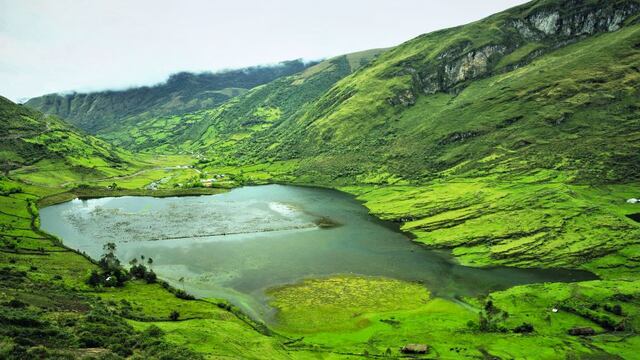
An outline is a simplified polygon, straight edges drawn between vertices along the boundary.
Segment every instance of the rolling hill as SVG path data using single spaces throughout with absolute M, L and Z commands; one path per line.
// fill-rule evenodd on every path
M 102 289 L 89 286 L 86 281 L 88 274 L 99 269 L 97 263 L 79 252 L 63 246 L 60 240 L 40 230 L 39 207 L 84 196 L 148 194 L 141 186 L 158 177 L 193 176 L 193 169 L 176 166 L 183 158 L 162 157 L 158 159 L 136 155 L 94 137 L 65 123 L 55 116 L 47 115 L 0 97 L 0 158 L 4 168 L 0 176 L 0 331 L 0 359 L 11 359 L 144 358 L 203 359 L 200 353 L 169 341 L 160 328 L 144 329 L 139 325 L 168 319 L 172 311 L 179 310 L 184 318 L 189 318 L 198 323 L 200 328 L 216 328 L 215 334 L 229 334 L 223 339 L 208 342 L 219 356 L 227 357 L 238 353 L 245 341 L 253 343 L 252 350 L 244 350 L 245 355 L 255 359 L 260 357 L 285 358 L 278 339 L 266 335 L 258 326 L 228 304 L 200 300 L 190 301 L 175 297 L 167 283 L 131 281 L 123 288 Z M 133 317 L 127 311 L 135 311 L 138 324 L 129 322 Z M 185 193 L 165 192 L 165 196 Z M 119 186 L 106 187 L 118 181 Z
M 358 182 L 370 173 L 387 173 L 412 181 L 429 180 L 450 172 L 489 172 L 501 165 L 511 173 L 552 167 L 572 174 L 578 182 L 638 180 L 637 151 L 633 139 L 621 139 L 638 125 L 630 114 L 637 112 L 636 93 L 632 84 L 636 78 L 638 1 L 537 1 L 468 25 L 424 35 L 385 52 L 369 66 L 339 82 L 316 101 L 299 110 L 298 116 L 280 119 L 267 131 L 260 132 L 233 146 L 247 158 L 281 160 L 304 159 L 308 169 L 318 175 Z M 206 132 L 200 140 L 206 150 L 212 136 Z M 229 121 L 210 130 L 223 133 Z M 603 132 L 620 141 L 613 142 L 602 139 Z M 573 136 L 580 137 L 579 143 L 564 141 Z M 231 131 L 241 131 L 242 126 L 234 126 Z M 605 152 L 600 146 L 615 146 Z
M 97 176 L 115 172 L 126 168 L 131 165 L 132 154 L 74 128 L 55 116 L 44 114 L 21 105 L 15 104 L 6 98 L 0 97 L 0 117 L 2 121 L 0 125 L 0 161 L 4 164 L 5 174 L 14 169 L 20 169 L 24 170 L 47 167 L 54 171 L 62 172 L 66 169 L 72 169 L 76 172 L 88 175 L 92 174 Z

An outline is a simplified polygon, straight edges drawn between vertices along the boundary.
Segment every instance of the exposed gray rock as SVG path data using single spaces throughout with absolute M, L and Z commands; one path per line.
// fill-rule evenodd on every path
M 412 90 L 404 90 L 388 100 L 389 104 L 408 106 L 414 104 L 418 93 L 433 94 L 439 92 L 459 92 L 468 81 L 492 75 L 495 71 L 494 67 L 502 57 L 532 41 L 542 42 L 544 46 L 533 51 L 514 64 L 498 69 L 502 72 L 515 69 L 530 62 L 547 52 L 574 42 L 582 38 L 599 33 L 618 30 L 628 18 L 640 11 L 638 3 L 633 1 L 617 2 L 609 7 L 605 0 L 593 5 L 579 0 L 573 1 L 569 0 L 540 10 L 522 17 L 515 16 L 503 22 L 504 37 L 492 44 L 474 48 L 473 42 L 469 40 L 462 40 L 439 53 L 432 60 L 425 62 L 415 62 L 410 59 L 398 65 L 399 70 L 392 75 L 399 76 L 411 75 L 413 82 Z
M 596 334 L 595 330 L 593 328 L 589 327 L 575 327 L 573 328 L 568 330 L 569 335 L 578 336 L 591 336 Z
M 424 354 L 428 353 L 429 349 L 428 345 L 424 344 L 407 344 L 401 348 L 401 352 L 405 354 Z
M 398 105 L 409 106 L 414 105 L 416 100 L 416 96 L 414 94 L 409 88 L 398 93 L 393 97 L 388 99 L 389 104 L 394 105 Z
M 455 132 L 448 135 L 439 141 L 440 146 L 441 145 L 445 145 L 458 142 L 462 142 L 468 139 L 476 137 L 480 135 L 481 135 L 481 133 L 477 131 L 466 131 L 464 132 Z
M 488 64 L 490 57 L 496 54 L 502 54 L 506 51 L 506 46 L 496 45 L 491 45 L 468 53 L 460 59 L 458 61 L 445 65 L 445 74 L 446 76 L 445 83 L 453 84 L 477 77 L 485 73 L 488 69 Z
M 533 15 L 529 17 L 529 20 L 535 28 L 544 33 L 548 35 L 557 33 L 558 28 L 558 22 L 560 18 L 560 14 L 556 11 L 552 12 L 548 12 L 544 11 Z
M 521 20 L 516 20 L 511 23 L 512 27 L 516 29 L 521 36 L 526 40 L 536 40 L 540 38 L 540 36 L 538 36 L 537 32 L 530 28 L 529 24 Z

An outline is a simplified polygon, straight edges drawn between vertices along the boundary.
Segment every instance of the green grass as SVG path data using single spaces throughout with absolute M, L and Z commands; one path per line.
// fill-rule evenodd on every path
M 429 298 L 429 292 L 418 284 L 406 284 L 397 280 L 381 278 L 362 278 L 350 276 L 308 280 L 298 285 L 291 285 L 269 290 L 268 294 L 276 299 L 270 304 L 278 310 L 277 320 L 279 325 L 275 328 L 285 330 L 289 333 L 298 334 L 321 332 L 328 330 L 355 330 L 369 326 L 369 321 L 365 315 L 372 313 L 382 313 L 415 308 L 427 302 Z
M 176 115 L 181 115 L 199 110 L 213 108 L 232 98 L 240 95 L 250 89 L 278 78 L 296 73 L 312 65 L 299 60 L 292 60 L 269 66 L 258 66 L 232 70 L 227 70 L 214 73 L 206 72 L 197 74 L 184 72 L 171 75 L 166 82 L 152 86 L 138 87 L 120 91 L 106 91 L 90 93 L 77 93 L 65 95 L 52 94 L 30 99 L 26 105 L 46 113 L 64 117 L 71 123 L 90 133 L 103 135 L 117 145 L 125 145 L 133 148 L 142 141 L 149 139 L 153 141 L 170 134 L 157 128 L 150 119 L 159 118 L 170 121 L 174 120 Z M 134 142 L 124 134 L 137 132 L 139 128 L 151 134 L 147 139 L 135 135 Z M 151 135 L 155 130 L 159 133 Z
M 508 319 L 501 324 L 508 330 L 503 333 L 486 333 L 471 329 L 466 323 L 477 321 L 482 302 L 477 299 L 466 299 L 467 303 L 458 303 L 438 298 L 429 299 L 425 289 L 415 284 L 396 282 L 389 288 L 377 279 L 347 277 L 335 279 L 307 281 L 272 292 L 274 305 L 279 309 L 280 329 L 304 337 L 291 345 L 292 349 L 323 351 L 339 353 L 400 356 L 399 346 L 408 343 L 424 343 L 430 345 L 432 351 L 424 358 L 476 358 L 490 354 L 502 358 L 545 359 L 596 356 L 607 357 L 617 353 L 624 357 L 633 356 L 638 338 L 632 335 L 638 325 L 638 312 L 640 308 L 636 300 L 619 301 L 616 296 L 625 295 L 634 300 L 639 295 L 637 282 L 613 282 L 597 281 L 574 284 L 544 284 L 521 286 L 490 295 L 495 306 L 510 313 Z M 601 327 L 587 318 L 565 310 L 563 305 L 570 303 L 578 298 L 584 306 L 595 307 L 595 312 L 629 322 L 629 328 L 624 332 L 604 333 Z M 590 326 L 603 334 L 591 338 L 582 338 L 568 335 L 567 330 L 576 326 Z M 618 317 L 603 310 L 605 304 L 621 304 L 626 315 Z M 518 334 L 510 331 L 524 322 L 532 324 L 535 330 L 530 334 Z M 551 310 L 554 306 L 562 309 L 556 313 Z M 389 291 L 381 294 L 382 288 Z
M 594 187 L 557 183 L 497 182 L 486 179 L 471 182 L 444 182 L 421 186 L 371 187 L 348 187 L 343 189 L 354 193 L 378 216 L 384 219 L 404 222 L 402 229 L 415 235 L 417 241 L 429 246 L 452 248 L 459 261 L 468 265 L 487 266 L 498 264 L 523 267 L 581 267 L 595 272 L 602 276 L 627 278 L 633 274 L 624 268 L 637 268 L 637 257 L 628 251 L 640 240 L 638 224 L 624 215 L 635 212 L 634 206 L 625 203 L 637 188 L 637 184 Z M 602 256 L 610 257 L 611 261 L 603 262 Z M 617 262 L 619 269 L 612 270 Z
M 158 358 L 161 354 L 176 359 L 199 358 L 188 347 L 203 353 L 204 344 L 197 344 L 193 339 L 208 335 L 206 357 L 245 358 L 236 351 L 242 343 L 263 344 L 249 351 L 258 359 L 260 354 L 271 354 L 269 358 L 287 358 L 278 339 L 261 334 L 258 326 L 237 311 L 218 304 L 216 300 L 182 300 L 158 284 L 149 284 L 133 281 L 121 288 L 95 289 L 85 283 L 91 271 L 98 267 L 87 258 L 62 246 L 59 240 L 39 230 L 38 207 L 82 197 L 134 195 L 167 196 L 220 193 L 220 189 L 192 188 L 175 188 L 172 184 L 197 176 L 198 172 L 188 166 L 194 161 L 191 156 L 136 156 L 72 129 L 58 121 L 1 99 L 0 110 L 9 117 L 3 124 L 4 136 L 10 136 L 14 146 L 4 143 L 15 162 L 20 157 L 13 154 L 37 154 L 42 160 L 12 165 L 19 167 L 0 179 L 0 322 L 0 357 L 10 359 L 53 358 L 76 358 L 90 352 L 87 347 L 97 348 L 96 352 L 113 357 L 134 355 L 140 358 Z M 37 131 L 44 121 L 61 129 L 63 136 L 43 136 Z M 156 335 L 140 332 L 155 324 L 167 330 L 165 334 Z M 167 178 L 171 181 L 161 182 L 158 190 L 145 190 L 144 185 Z M 179 310 L 181 322 L 170 322 L 169 313 Z M 185 329 L 189 337 L 187 342 L 178 335 Z M 112 191 L 105 186 L 118 183 L 118 189 Z

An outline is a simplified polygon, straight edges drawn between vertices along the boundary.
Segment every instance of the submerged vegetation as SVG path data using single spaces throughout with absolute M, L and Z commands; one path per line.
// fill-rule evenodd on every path
M 84 130 L 76 129 L 54 115 L 47 115 L 0 98 L 0 337 L 0 358 L 233 358 L 254 359 L 390 357 L 555 359 L 634 358 L 640 349 L 640 224 L 637 220 L 640 183 L 640 122 L 639 117 L 640 3 L 634 0 L 594 1 L 537 0 L 468 25 L 422 35 L 394 48 L 346 55 L 313 64 L 291 63 L 283 70 L 253 69 L 262 75 L 243 85 L 227 84 L 206 96 L 193 90 L 194 107 L 165 108 L 160 104 L 188 89 L 172 91 L 169 85 L 184 84 L 188 75 L 179 75 L 160 87 L 153 110 L 137 105 L 135 114 L 109 127 L 97 120 L 120 118 L 117 111 L 101 116 L 82 111 L 98 98 L 138 93 L 54 96 L 33 100 L 28 105 L 63 116 Z M 109 246 L 97 261 L 62 246 L 61 241 L 39 230 L 38 208 L 75 198 L 129 195 L 169 196 L 214 193 L 236 186 L 279 182 L 333 187 L 353 194 L 378 217 L 399 223 L 417 242 L 429 247 L 450 249 L 456 260 L 467 265 L 584 269 L 600 276 L 592 281 L 523 285 L 473 298 L 444 299 L 433 295 L 422 284 L 352 275 L 309 280 L 269 290 L 277 324 L 271 329 L 252 320 L 224 300 L 196 298 L 156 277 L 149 259 L 132 261 L 126 271 Z M 74 114 L 61 113 L 60 102 L 79 104 Z

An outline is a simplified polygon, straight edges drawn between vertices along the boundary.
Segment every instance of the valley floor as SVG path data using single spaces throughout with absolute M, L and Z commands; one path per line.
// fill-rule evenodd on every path
M 180 189 L 173 186 L 225 174 L 224 188 L 250 183 L 289 182 L 310 182 L 292 175 L 290 163 L 238 168 L 191 168 L 187 157 L 157 159 L 103 178 L 82 177 L 58 164 L 40 164 L 34 168 L 16 170 L 2 180 L 0 265 L 2 269 L 0 322 L 11 325 L 0 331 L 0 354 L 9 354 L 19 347 L 36 351 L 59 352 L 68 356 L 99 355 L 120 350 L 106 340 L 88 346 L 73 339 L 81 338 L 93 310 L 101 309 L 133 330 L 148 334 L 160 328 L 160 340 L 211 359 L 232 358 L 257 359 L 401 357 L 400 347 L 409 343 L 426 343 L 431 349 L 423 358 L 519 358 L 540 359 L 571 358 L 633 358 L 640 348 L 640 281 L 637 277 L 640 224 L 625 216 L 640 211 L 637 205 L 626 203 L 640 183 L 597 188 L 546 181 L 542 175 L 505 183 L 489 177 L 472 181 L 446 181 L 419 185 L 398 182 L 384 186 L 365 184 L 337 188 L 355 195 L 379 218 L 403 222 L 402 228 L 427 246 L 450 248 L 460 262 L 474 266 L 506 265 L 523 267 L 576 268 L 593 271 L 601 280 L 567 284 L 553 283 L 519 286 L 478 298 L 448 300 L 432 296 L 422 285 L 390 279 L 347 276 L 315 279 L 272 290 L 273 306 L 279 310 L 278 325 L 268 330 L 217 299 L 181 300 L 159 285 L 130 280 L 123 288 L 95 289 L 84 283 L 95 264 L 38 230 L 38 207 L 80 196 L 111 196 L 115 194 L 174 195 L 217 192 L 221 189 Z M 589 327 L 596 333 L 591 336 L 572 336 L 567 331 L 576 327 Z M 14 300 L 27 304 L 26 308 L 8 306 Z M 178 321 L 168 320 L 172 310 L 180 313 Z M 38 325 L 24 319 L 37 315 Z M 159 190 L 143 190 L 156 183 Z M 118 190 L 104 189 L 115 182 Z M 36 330 L 42 326 L 51 332 Z

